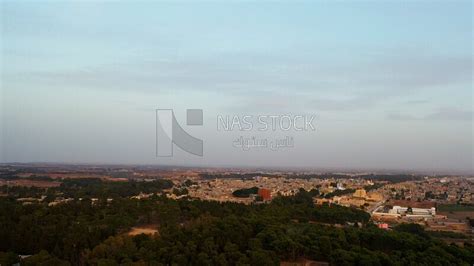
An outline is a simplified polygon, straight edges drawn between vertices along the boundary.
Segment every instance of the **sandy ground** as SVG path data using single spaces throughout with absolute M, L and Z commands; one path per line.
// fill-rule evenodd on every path
M 132 227 L 130 231 L 127 234 L 131 236 L 140 235 L 138 234 L 154 235 L 155 233 L 159 233 L 157 229 L 156 225 L 148 225 L 146 226 L 142 226 Z
M 445 215 L 449 218 L 454 219 L 459 219 L 463 220 L 467 217 L 474 219 L 474 211 L 458 211 L 450 212 L 445 211 L 441 212 L 439 212 L 437 213 L 441 215 Z

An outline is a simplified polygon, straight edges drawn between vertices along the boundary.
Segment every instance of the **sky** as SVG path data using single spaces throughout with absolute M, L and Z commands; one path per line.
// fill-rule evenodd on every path
M 155 1 L 5 1 L 1 2 L 0 162 L 47 162 L 141 164 L 207 166 L 292 167 L 350 169 L 450 170 L 474 172 L 473 164 L 472 1 L 290 1 L 268 2 L 246 1 L 214 2 L 186 1 L 173 2 Z M 218 116 L 270 115 L 315 115 L 315 131 L 221 131 L 217 130 Z M 175 147 L 173 157 L 156 157 L 156 109 L 172 109 L 183 129 L 204 143 L 204 156 L 195 156 Z M 287 136 L 294 138 L 294 145 L 280 150 L 256 149 L 245 151 L 232 145 L 235 139 L 256 137 L 273 141 Z M 203 109 L 204 126 L 186 126 L 186 109 Z

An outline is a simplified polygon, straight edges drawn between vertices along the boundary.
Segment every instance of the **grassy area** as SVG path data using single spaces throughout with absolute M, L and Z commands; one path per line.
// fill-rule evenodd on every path
M 467 211 L 474 211 L 474 205 L 469 205 L 451 204 L 444 204 L 438 206 L 438 211 L 441 212 L 450 212 Z

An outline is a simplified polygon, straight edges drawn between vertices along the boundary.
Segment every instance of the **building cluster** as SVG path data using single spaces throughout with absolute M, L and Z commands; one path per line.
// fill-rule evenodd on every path
M 251 203 L 254 199 L 252 197 L 246 198 L 241 198 L 235 197 L 231 194 L 236 190 L 254 187 L 260 188 L 258 195 L 263 197 L 265 199 L 270 199 L 278 195 L 289 196 L 296 194 L 301 188 L 309 191 L 312 189 L 316 189 L 321 182 L 319 179 L 297 179 L 275 178 L 271 178 L 260 176 L 250 179 L 235 179 L 231 178 L 219 179 L 194 179 L 195 184 L 188 187 L 188 195 L 191 197 L 206 200 L 229 201 L 247 203 Z
M 373 209 L 381 205 L 385 200 L 382 194 L 377 191 L 373 191 L 367 192 L 364 188 L 360 188 L 355 190 L 355 192 L 346 194 L 341 196 L 334 196 L 330 198 L 315 198 L 315 202 L 317 205 L 326 204 L 336 204 L 348 207 L 355 207 L 367 210 Z
M 99 178 L 104 181 L 151 181 L 162 178 L 172 181 L 174 187 L 159 192 L 139 194 L 129 197 L 138 200 L 163 195 L 173 199 L 190 198 L 225 202 L 229 201 L 247 204 L 258 202 L 268 202 L 278 196 L 291 196 L 297 194 L 300 190 L 311 191 L 315 205 L 334 204 L 362 209 L 371 214 L 373 220 L 380 228 L 387 229 L 398 223 L 413 222 L 421 224 L 428 230 L 466 232 L 470 230 L 469 222 L 474 220 L 474 177 L 447 176 L 442 178 L 434 176 L 421 178 L 415 175 L 393 180 L 384 178 L 393 182 L 377 180 L 376 175 L 348 173 L 323 174 L 288 172 L 260 172 L 256 175 L 248 170 L 230 169 L 182 169 L 178 168 L 158 169 L 147 167 L 124 168 L 120 167 L 103 168 L 90 166 L 83 168 L 72 166 L 53 167 L 49 166 L 35 167 L 19 166 L 0 166 L 0 185 L 2 189 L 0 196 L 9 196 L 9 188 L 17 186 L 48 188 L 59 186 L 63 178 L 73 179 L 78 178 Z M 19 197 L 15 199 L 25 205 L 37 203 L 43 203 L 53 206 L 73 201 L 60 193 L 53 197 L 42 195 L 34 197 Z M 440 210 L 439 206 L 471 206 L 455 213 L 446 209 Z M 243 197 L 232 194 L 239 190 L 247 191 Z M 98 198 L 91 198 L 91 204 L 96 204 L 100 202 Z M 106 199 L 109 204 L 113 199 Z M 398 182 L 404 180 L 410 181 Z
M 399 223 L 418 223 L 424 226 L 427 230 L 450 231 L 465 233 L 471 230 L 467 219 L 454 219 L 449 217 L 444 213 L 438 213 L 438 204 L 474 204 L 473 199 L 474 192 L 473 179 L 458 177 L 441 178 L 433 177 L 417 180 L 394 183 L 383 181 L 376 181 L 360 178 L 293 178 L 257 176 L 253 178 L 226 178 L 212 179 L 192 178 L 192 185 L 186 187 L 188 191 L 187 196 L 207 200 L 240 202 L 247 204 L 254 203 L 259 195 L 266 202 L 277 196 L 289 196 L 294 195 L 302 189 L 307 191 L 318 190 L 318 194 L 314 198 L 315 205 L 332 204 L 359 208 L 370 213 L 373 220 L 379 228 L 388 229 Z M 233 195 L 233 191 L 257 187 L 259 192 L 246 197 L 237 197 Z M 185 181 L 192 177 L 183 176 L 179 178 L 172 178 L 177 188 L 182 188 Z M 170 194 L 169 196 L 175 198 L 184 197 Z
M 456 177 L 435 178 L 429 178 L 427 177 L 420 181 L 411 181 L 393 184 L 388 185 L 384 187 L 384 193 L 392 198 L 401 200 L 424 201 L 422 200 L 434 201 L 440 203 L 474 203 L 474 191 L 473 180 L 466 178 Z
M 231 178 L 211 179 L 193 179 L 194 184 L 188 187 L 188 196 L 205 200 L 229 201 L 247 203 L 253 202 L 253 198 L 239 198 L 232 195 L 234 191 L 247 188 L 256 187 L 266 191 L 263 197 L 270 199 L 277 196 L 291 196 L 297 194 L 302 189 L 306 191 L 317 190 L 321 193 L 328 194 L 349 189 L 362 189 L 363 187 L 373 185 L 373 181 L 361 179 L 340 179 L 330 178 L 326 179 L 312 178 L 296 178 L 274 177 L 257 176 L 250 179 Z M 374 193 L 369 193 L 358 198 L 350 199 L 346 197 L 339 197 L 340 203 L 350 205 L 357 205 L 358 207 L 366 202 L 381 200 L 381 195 Z M 175 184 L 179 186 L 185 182 L 184 179 L 178 182 L 174 180 Z M 357 200 L 363 203 L 358 205 Z

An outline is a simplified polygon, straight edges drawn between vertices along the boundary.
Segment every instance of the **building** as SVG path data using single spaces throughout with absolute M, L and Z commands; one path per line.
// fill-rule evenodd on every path
M 395 201 L 391 201 L 389 205 L 383 206 L 378 207 L 372 214 L 373 217 L 378 218 L 386 217 L 399 218 L 421 219 L 428 218 L 434 218 L 436 214 L 436 204 L 433 202 L 425 201 L 417 202 L 419 201 L 396 200 Z
M 271 200 L 271 191 L 267 189 L 263 188 L 259 188 L 258 190 L 258 194 L 264 201 Z
M 382 194 L 374 192 L 369 192 L 368 194 L 367 192 L 367 196 L 366 200 L 376 202 L 384 201 L 382 200 L 384 199 Z
M 320 198 L 315 198 L 314 201 L 315 204 L 318 205 L 328 204 L 329 205 L 333 202 L 332 199 Z
M 386 223 L 381 223 L 377 225 L 378 228 L 387 230 L 389 227 L 390 226 Z
M 366 193 L 365 189 L 358 189 L 353 193 L 353 197 L 355 198 L 359 198 L 364 199 L 367 197 L 367 193 Z
M 436 210 L 434 207 L 430 208 L 416 208 L 397 206 L 393 206 L 393 208 L 388 212 L 390 213 L 403 215 L 410 216 L 431 216 L 429 217 L 436 215 Z
M 337 185 L 337 189 L 340 190 L 345 190 L 344 184 L 340 182 L 338 182 Z

